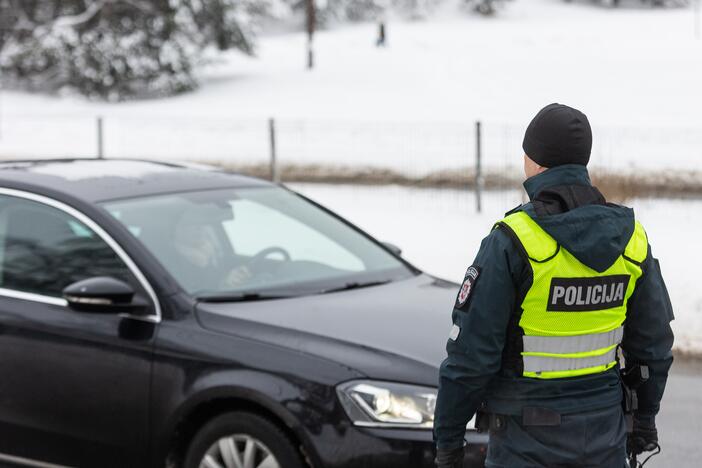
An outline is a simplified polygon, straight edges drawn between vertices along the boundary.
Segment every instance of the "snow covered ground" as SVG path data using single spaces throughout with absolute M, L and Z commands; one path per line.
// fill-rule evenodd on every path
M 484 211 L 477 215 L 471 193 L 447 190 L 428 190 L 394 187 L 369 187 L 296 184 L 290 187 L 333 209 L 381 240 L 394 243 L 402 248 L 404 257 L 423 270 L 458 283 L 476 254 L 482 239 L 505 212 L 522 202 L 522 192 L 488 192 L 484 197 Z M 654 254 L 659 259 L 675 311 L 676 319 L 673 324 L 676 335 L 675 347 L 679 350 L 698 354 L 702 353 L 702 294 L 696 276 L 688 266 L 702 263 L 702 251 L 693 247 L 691 242 L 702 237 L 702 225 L 698 215 L 702 210 L 702 201 L 660 200 L 634 200 L 631 204 L 635 209 L 638 218 L 645 225 Z
M 105 147 L 107 156 L 140 156 L 209 160 L 264 161 L 268 153 L 267 118 L 279 119 L 279 157 L 285 163 L 371 164 L 420 171 L 465 165 L 472 162 L 474 120 L 485 121 L 485 157 L 487 166 L 502 166 L 519 156 L 522 132 L 529 119 L 542 106 L 555 100 L 583 108 L 595 126 L 594 164 L 610 169 L 702 169 L 702 40 L 694 39 L 692 8 L 653 9 L 640 7 L 636 1 L 625 1 L 620 9 L 604 8 L 590 1 L 514 0 L 492 19 L 470 14 L 450 5 L 423 21 L 391 20 L 388 26 L 388 48 L 374 47 L 375 24 L 340 25 L 316 35 L 317 69 L 308 72 L 304 67 L 306 38 L 302 32 L 270 32 L 261 38 L 257 57 L 247 57 L 233 51 L 202 71 L 202 89 L 171 99 L 109 104 L 88 102 L 76 97 L 57 98 L 4 91 L 0 97 L 0 157 L 95 155 L 95 115 L 105 116 Z

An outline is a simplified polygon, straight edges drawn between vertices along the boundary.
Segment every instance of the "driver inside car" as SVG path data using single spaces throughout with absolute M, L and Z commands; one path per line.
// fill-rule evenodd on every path
M 172 241 L 173 247 L 185 264 L 183 267 L 189 271 L 189 275 L 200 284 L 203 291 L 221 289 L 235 289 L 247 283 L 253 277 L 250 269 L 245 265 L 232 266 L 224 264 L 224 258 L 231 258 L 225 254 L 224 247 L 213 226 L 205 223 L 196 213 L 186 212 L 180 219 L 174 228 Z

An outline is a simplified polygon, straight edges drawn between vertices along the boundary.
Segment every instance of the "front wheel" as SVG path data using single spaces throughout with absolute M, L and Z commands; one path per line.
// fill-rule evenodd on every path
M 299 452 L 286 434 L 276 425 L 270 421 L 255 414 L 244 412 L 230 412 L 216 417 L 204 425 L 196 434 L 186 453 L 184 468 L 304 468 Z

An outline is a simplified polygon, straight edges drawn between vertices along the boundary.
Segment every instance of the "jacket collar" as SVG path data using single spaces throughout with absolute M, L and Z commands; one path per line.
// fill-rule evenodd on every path
M 524 181 L 523 185 L 530 199 L 533 200 L 537 194 L 546 188 L 563 185 L 579 185 L 592 186 L 588 171 L 586 166 L 577 164 L 568 164 L 551 168 Z

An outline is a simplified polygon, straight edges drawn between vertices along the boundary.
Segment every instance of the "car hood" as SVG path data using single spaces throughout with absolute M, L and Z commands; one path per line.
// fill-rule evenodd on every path
M 457 285 L 425 275 L 383 285 L 347 291 L 295 298 L 265 301 L 228 303 L 198 303 L 198 316 L 203 326 L 212 330 L 269 342 L 296 352 L 308 353 L 332 360 L 372 378 L 436 385 L 439 365 L 445 356 L 445 346 L 451 323 L 451 315 Z

